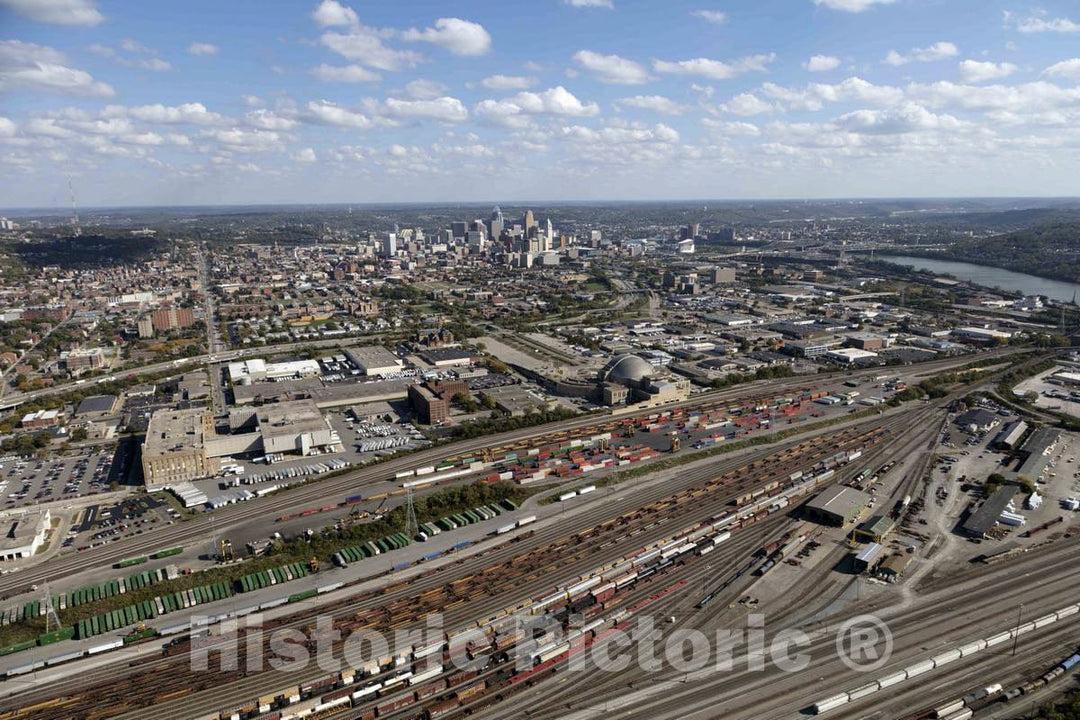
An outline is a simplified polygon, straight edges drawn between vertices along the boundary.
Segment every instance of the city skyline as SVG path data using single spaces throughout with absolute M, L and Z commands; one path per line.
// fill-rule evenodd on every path
M 1080 194 L 1073 172 L 1080 115 L 1080 52 L 1070 45 L 1080 33 L 1080 18 L 1067 2 L 938 2 L 934 0 L 799 0 L 767 3 L 604 0 L 546 0 L 523 7 L 493 8 L 482 2 L 411 2 L 403 7 L 340 2 L 188 4 L 185 11 L 93 0 L 0 1 L 0 94 L 0 153 L 8 170 L 0 184 L 5 206 L 52 207 L 69 205 L 69 175 L 81 206 L 307 203 L 480 202 L 498 198 L 580 201 L 869 197 L 1069 196 Z

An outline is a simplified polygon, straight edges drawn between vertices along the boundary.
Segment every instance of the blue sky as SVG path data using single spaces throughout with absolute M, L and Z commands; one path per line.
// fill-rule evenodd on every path
M 1073 0 L 663 0 L 414 0 L 351 2 L 332 0 L 187 0 L 183 3 L 107 0 L 0 0 L 0 206 L 64 206 L 70 174 L 81 205 L 162 205 L 307 202 L 468 201 L 905 196 L 1080 195 L 1080 6 Z

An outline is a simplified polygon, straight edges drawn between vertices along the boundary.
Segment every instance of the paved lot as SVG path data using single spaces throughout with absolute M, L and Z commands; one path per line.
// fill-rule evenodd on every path
M 3 510 L 55 500 L 72 498 L 107 491 L 111 483 L 122 477 L 128 461 L 126 457 L 118 458 L 115 446 L 44 460 L 29 458 L 0 462 L 0 498 Z

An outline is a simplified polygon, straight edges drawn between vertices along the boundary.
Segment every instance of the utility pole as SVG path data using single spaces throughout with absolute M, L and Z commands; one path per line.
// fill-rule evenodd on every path
M 1014 641 L 1011 655 L 1015 657 L 1017 649 L 1019 633 L 1019 629 L 1021 624 L 1022 618 L 1022 614 L 1023 604 L 1021 601 L 1018 605 L 1018 615 L 1016 631 L 1014 634 Z
M 413 496 L 413 490 L 410 486 L 407 490 L 406 509 L 406 525 L 405 534 L 411 539 L 415 538 L 419 533 L 419 529 L 415 511 Z

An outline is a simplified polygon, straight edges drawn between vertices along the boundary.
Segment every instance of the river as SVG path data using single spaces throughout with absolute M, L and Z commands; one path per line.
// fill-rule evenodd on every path
M 1065 302 L 1071 302 L 1074 296 L 1080 289 L 1074 284 L 1006 270 L 999 268 L 958 261 L 923 258 L 919 257 L 878 255 L 876 259 L 887 261 L 938 274 L 949 274 L 958 279 L 974 283 L 986 287 L 1021 293 L 1026 296 L 1038 295 Z

